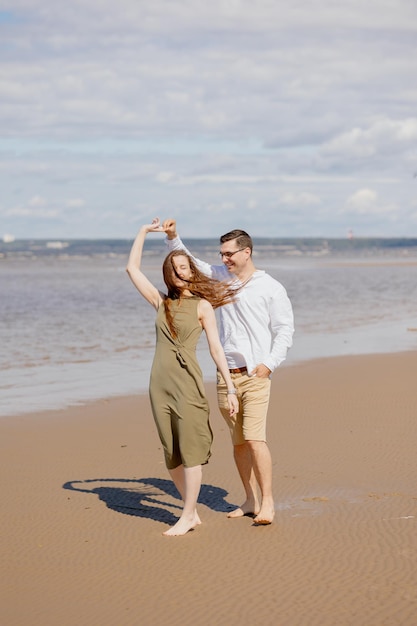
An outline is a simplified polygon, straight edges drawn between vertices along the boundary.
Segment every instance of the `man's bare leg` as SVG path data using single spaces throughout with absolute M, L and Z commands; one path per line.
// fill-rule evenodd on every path
M 254 520 L 258 524 L 266 525 L 272 523 L 275 513 L 275 508 L 272 490 L 272 461 L 270 452 L 266 442 L 262 441 L 248 441 L 247 443 L 250 451 L 253 468 L 255 476 L 260 488 L 262 499 L 261 506 Z
M 197 514 L 196 507 L 197 501 L 201 486 L 202 478 L 202 466 L 200 465 L 189 468 L 181 466 L 169 471 L 173 479 L 184 500 L 184 507 L 181 516 L 175 525 L 163 533 L 166 536 L 174 536 L 183 535 L 202 522 Z
M 227 517 L 232 518 L 236 518 L 251 514 L 257 514 L 259 511 L 259 503 L 257 491 L 257 485 L 252 463 L 252 456 L 251 451 L 247 443 L 234 446 L 234 457 L 236 465 L 246 493 L 246 500 L 240 507 L 228 513 Z

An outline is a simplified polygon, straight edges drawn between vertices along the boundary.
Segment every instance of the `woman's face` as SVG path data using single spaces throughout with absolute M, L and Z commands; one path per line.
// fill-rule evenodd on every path
M 179 287 L 184 287 L 188 284 L 184 281 L 191 280 L 192 272 L 190 266 L 189 261 L 187 257 L 182 255 L 172 257 L 172 261 L 175 271 L 177 275 L 173 272 L 173 280 L 175 285 Z

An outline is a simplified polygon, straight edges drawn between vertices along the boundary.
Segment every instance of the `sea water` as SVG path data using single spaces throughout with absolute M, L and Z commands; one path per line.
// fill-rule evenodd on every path
M 155 313 L 134 288 L 125 271 L 131 241 L 79 241 L 58 242 L 42 241 L 24 241 L 0 244 L 0 416 L 65 407 L 104 397 L 146 392 L 155 341 Z M 299 240 L 255 239 L 254 261 L 257 267 L 265 270 L 284 285 L 293 305 L 296 329 L 293 345 L 282 368 L 307 359 L 354 354 L 383 353 L 417 349 L 417 240 L 363 240 L 356 242 L 337 240 Z M 153 283 L 163 290 L 161 267 L 166 250 L 162 237 L 146 241 L 142 268 Z M 217 240 L 186 240 L 189 249 L 199 257 L 212 263 L 219 263 Z M 197 352 L 206 382 L 215 380 L 215 367 L 209 355 L 204 333 Z

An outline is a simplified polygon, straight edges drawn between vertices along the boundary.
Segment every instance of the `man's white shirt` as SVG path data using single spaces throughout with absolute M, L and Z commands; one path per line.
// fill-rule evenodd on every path
M 273 372 L 285 359 L 291 345 L 294 328 L 293 309 L 284 286 L 261 269 L 256 271 L 236 295 L 236 302 L 219 307 L 220 338 L 230 369 L 246 366 L 249 373 L 261 362 Z M 195 257 L 185 246 L 179 237 L 165 240 L 169 250 L 183 250 L 192 257 L 200 270 L 207 275 L 220 280 L 232 281 L 237 287 L 241 285 L 238 279 L 231 274 L 224 265 L 211 265 Z

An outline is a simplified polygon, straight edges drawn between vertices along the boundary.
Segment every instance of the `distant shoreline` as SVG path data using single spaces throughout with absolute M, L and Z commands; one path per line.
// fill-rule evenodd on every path
M 417 256 L 417 237 L 394 237 L 390 238 L 376 237 L 333 238 L 329 237 L 253 237 L 255 253 L 259 259 L 265 256 L 271 257 L 306 256 L 334 256 L 349 257 L 353 255 L 376 256 L 384 256 L 390 254 L 394 256 Z M 48 238 L 28 239 L 16 239 L 8 242 L 0 241 L 0 258 L 49 257 L 62 257 L 66 258 L 98 256 L 102 255 L 112 257 L 123 256 L 127 257 L 133 239 L 122 238 L 110 239 L 105 238 L 99 239 L 65 238 L 60 239 Z M 216 254 L 218 246 L 218 238 L 194 238 L 184 237 L 183 242 L 190 247 L 203 249 L 207 255 Z M 146 244 L 146 255 L 158 254 L 165 249 L 165 241 L 163 237 L 156 239 L 149 239 Z

